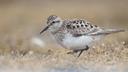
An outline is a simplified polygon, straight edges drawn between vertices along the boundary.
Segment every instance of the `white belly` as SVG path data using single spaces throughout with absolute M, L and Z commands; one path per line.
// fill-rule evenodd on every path
M 94 40 L 94 38 L 90 36 L 85 36 L 85 35 L 78 37 L 73 37 L 72 35 L 68 34 L 67 34 L 61 43 L 62 45 L 63 46 L 69 49 L 74 49 L 72 50 L 78 49 L 82 49 L 86 48 L 87 45 L 90 46 Z

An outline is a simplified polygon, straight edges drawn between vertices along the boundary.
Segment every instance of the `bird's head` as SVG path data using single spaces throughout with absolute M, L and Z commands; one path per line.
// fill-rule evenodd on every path
M 62 25 L 62 19 L 59 17 L 55 15 L 50 15 L 47 19 L 47 25 L 40 33 L 40 34 L 47 30 L 49 30 L 51 32 L 56 32 Z

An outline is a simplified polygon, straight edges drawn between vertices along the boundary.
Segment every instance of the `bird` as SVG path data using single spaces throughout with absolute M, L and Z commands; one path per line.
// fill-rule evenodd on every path
M 53 37 L 54 37 L 58 44 L 59 44 L 64 48 L 71 50 L 73 51 L 67 52 L 67 54 L 71 54 L 78 53 L 78 54 L 77 58 L 78 57 L 84 52 L 82 51 L 87 51 L 92 45 L 93 47 L 93 44 L 100 40 L 107 35 L 120 32 L 124 32 L 126 30 L 120 29 L 108 29 L 101 27 L 98 26 L 93 24 L 90 22 L 84 19 L 75 19 L 77 18 L 71 19 L 66 19 L 64 20 L 59 17 L 60 16 L 54 15 L 50 15 L 47 19 L 47 26 L 41 30 L 40 34 L 44 33 L 45 31 L 49 31 Z

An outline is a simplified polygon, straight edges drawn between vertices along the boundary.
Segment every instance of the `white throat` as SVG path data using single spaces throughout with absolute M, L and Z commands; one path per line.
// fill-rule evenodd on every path
M 59 31 L 62 25 L 62 22 L 58 23 L 56 23 L 49 28 L 49 31 L 54 34 Z

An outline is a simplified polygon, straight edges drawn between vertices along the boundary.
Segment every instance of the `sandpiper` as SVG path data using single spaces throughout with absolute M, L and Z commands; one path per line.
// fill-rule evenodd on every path
M 48 30 L 55 38 L 60 45 L 65 48 L 72 50 L 72 52 L 68 52 L 68 54 L 75 53 L 79 52 L 78 57 L 82 54 L 82 52 L 89 49 L 92 45 L 103 37 L 110 34 L 119 32 L 123 32 L 125 30 L 119 29 L 108 29 L 102 28 L 96 25 L 94 25 L 86 20 L 82 19 L 77 19 L 67 20 L 63 20 L 59 17 L 55 15 L 50 15 L 47 20 L 47 25 L 40 33 L 41 35 L 44 31 Z

